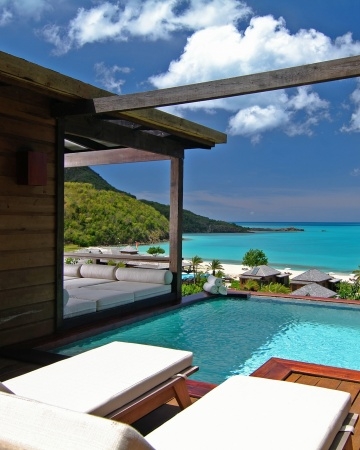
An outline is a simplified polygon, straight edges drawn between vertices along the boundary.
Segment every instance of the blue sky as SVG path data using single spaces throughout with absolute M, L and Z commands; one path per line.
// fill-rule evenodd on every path
M 276 0 L 190 0 L 186 1 L 166 0 L 89 1 L 83 0 L 0 0 L 0 50 L 119 94 L 138 92 L 242 75 L 355 55 L 360 55 L 360 0 Z M 233 221 L 360 221 L 360 80 L 353 79 L 247 96 L 165 108 L 169 112 L 229 134 L 227 143 L 210 150 L 193 150 L 185 153 L 184 207 L 198 214 L 217 219 Z M 152 163 L 99 166 L 92 168 L 114 186 L 142 198 L 169 204 L 169 161 Z

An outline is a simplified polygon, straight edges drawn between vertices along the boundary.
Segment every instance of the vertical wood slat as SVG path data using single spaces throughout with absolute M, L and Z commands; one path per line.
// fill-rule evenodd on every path
M 0 256 L 0 346 L 20 343 L 35 338 L 47 336 L 55 331 L 56 280 L 55 275 L 56 257 L 55 253 L 56 229 L 56 197 L 54 173 L 56 149 L 55 132 L 56 121 L 51 117 L 49 97 L 20 89 L 7 88 L 6 93 L 0 91 L 0 158 L 0 240 L 2 252 Z M 45 155 L 47 160 L 46 169 L 52 169 L 47 174 L 45 186 L 18 185 L 16 155 L 25 147 L 34 152 Z
M 181 158 L 171 158 L 171 175 L 170 198 L 170 270 L 174 273 L 173 286 L 173 291 L 175 291 L 177 300 L 181 300 L 182 250 L 182 233 L 183 211 L 183 180 L 184 160 Z

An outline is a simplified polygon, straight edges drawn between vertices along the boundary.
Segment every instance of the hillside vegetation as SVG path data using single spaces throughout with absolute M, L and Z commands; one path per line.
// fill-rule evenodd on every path
M 65 182 L 64 191 L 65 195 L 64 214 L 64 234 L 65 244 L 75 244 L 81 246 L 112 245 L 129 244 L 137 241 L 143 243 L 153 243 L 169 239 L 169 222 L 170 206 L 144 200 L 137 200 L 135 196 L 116 189 L 88 167 L 65 169 Z M 214 220 L 183 210 L 183 233 L 211 233 L 248 232 L 247 229 L 227 222 Z
M 64 238 L 65 244 L 75 244 L 80 246 L 113 245 L 132 243 L 136 241 L 143 242 L 156 242 L 169 239 L 169 225 L 168 220 L 153 208 L 125 194 L 108 190 L 97 190 L 90 183 L 66 182 L 65 187 Z
M 250 232 L 245 228 L 228 222 L 210 219 L 206 217 L 195 214 L 192 212 L 187 210 L 183 210 L 183 233 L 229 233 Z M 142 202 L 152 207 L 158 211 L 169 220 L 170 214 L 170 206 L 146 200 L 139 200 Z

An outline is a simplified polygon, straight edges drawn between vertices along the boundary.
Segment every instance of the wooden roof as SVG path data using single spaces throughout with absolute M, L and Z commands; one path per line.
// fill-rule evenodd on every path
M 184 150 L 196 148 L 211 149 L 215 144 L 225 143 L 228 138 L 225 134 L 201 125 L 155 109 L 148 109 L 140 111 L 116 112 L 97 114 L 78 115 L 74 117 L 65 117 L 65 166 L 108 164 L 124 162 L 133 162 L 184 157 Z M 112 97 L 112 93 L 11 55 L 0 51 L 0 84 L 17 86 L 41 93 L 51 100 L 54 110 L 58 104 L 67 105 L 70 111 L 80 101 Z

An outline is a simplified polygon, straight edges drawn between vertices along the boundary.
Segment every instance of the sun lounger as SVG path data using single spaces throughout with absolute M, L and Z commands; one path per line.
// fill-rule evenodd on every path
M 146 440 L 157 450 L 196 449 L 200 448 L 213 449 L 230 449 L 305 450 L 329 450 L 332 444 L 348 415 L 351 403 L 350 394 L 336 390 L 253 377 L 234 376 L 230 378 L 185 410 L 181 412 L 146 436 Z
M 319 450 L 351 449 L 350 430 L 340 431 L 349 408 L 349 394 L 342 392 L 309 386 L 257 378 L 236 376 L 228 380 L 144 438 L 130 426 L 90 415 L 67 410 L 9 394 L 0 393 L 0 448 L 79 450 L 112 450 L 116 449 L 127 450 L 225 449 L 280 450 L 284 449 Z M 356 421 L 356 417 L 351 417 L 351 429 Z
M 18 395 L 68 409 L 114 419 L 124 422 L 131 423 L 166 402 L 175 397 L 182 408 L 188 407 L 191 403 L 184 378 L 199 368 L 192 366 L 192 352 L 152 346 L 121 342 L 113 342 L 103 346 L 46 366 L 26 374 L 4 381 L 3 385 Z

